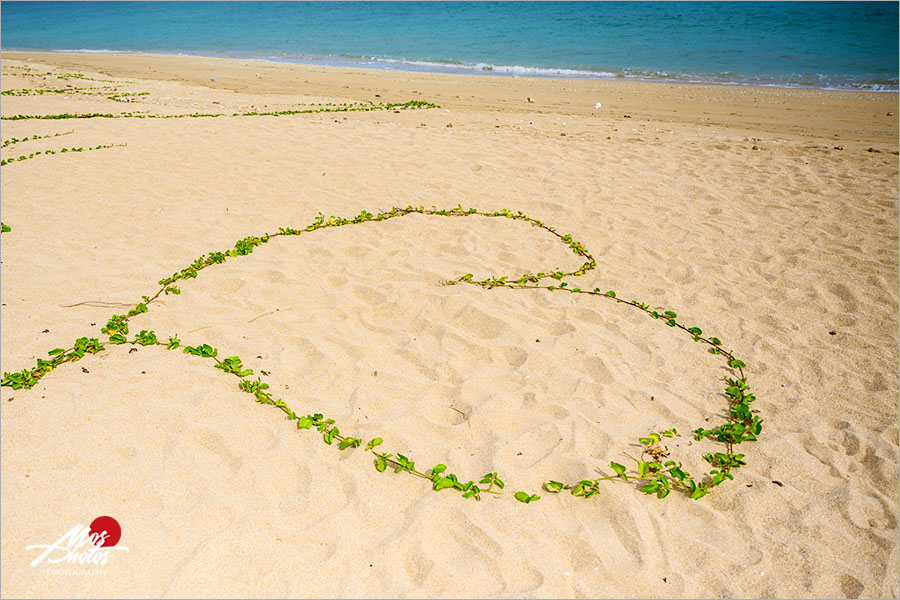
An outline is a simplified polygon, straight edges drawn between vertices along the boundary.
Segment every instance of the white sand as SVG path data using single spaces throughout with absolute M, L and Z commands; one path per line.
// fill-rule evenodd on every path
M 120 143 L 125 147 L 38 157 L 2 167 L 2 219 L 13 231 L 2 234 L 2 369 L 17 372 L 82 335 L 101 337 L 100 326 L 205 252 L 230 249 L 239 238 L 310 224 L 318 211 L 346 217 L 408 205 L 521 210 L 584 242 L 599 268 L 572 282 L 677 311 L 681 320 L 719 338 L 744 361 L 765 427 L 760 441 L 741 446 L 749 464 L 700 502 L 676 493 L 661 502 L 622 482 L 606 482 L 590 500 L 540 490 L 546 480 L 594 478 L 640 453 L 636 437 L 676 426 L 673 457 L 700 474 L 703 453 L 722 450 L 712 442 L 690 444 L 690 430 L 722 420 L 724 362 L 684 335 L 629 308 L 598 298 L 557 293 L 438 285 L 447 278 L 579 268 L 579 259 L 554 237 L 523 223 L 497 219 L 412 216 L 272 240 L 251 254 L 211 267 L 131 321 L 131 332 L 148 329 L 244 358 L 296 412 L 322 412 L 350 436 L 384 438 L 386 451 L 406 454 L 423 471 L 440 462 L 467 480 L 497 470 L 507 483 L 507 495 L 469 502 L 409 475 L 379 474 L 362 448 L 340 452 L 237 389 L 236 380 L 201 359 L 159 348 L 118 347 L 57 369 L 29 391 L 2 388 L 1 593 L 9 597 L 395 597 L 898 597 L 898 234 L 897 95 L 375 72 L 181 57 L 58 55 L 4 53 L 2 89 L 103 85 L 96 82 L 22 76 L 15 66 L 134 81 L 121 90 L 150 93 L 129 104 L 78 95 L 3 96 L 2 115 L 143 110 L 166 114 L 284 109 L 299 102 L 431 100 L 441 109 L 210 119 L 110 119 L 2 121 L 2 139 L 75 131 L 3 149 L 3 159 L 43 149 Z M 56 573 L 25 546 L 51 543 L 70 528 L 102 514 L 117 518 L 127 548 L 93 575 Z M 520 489 L 543 496 L 527 506 L 510 497 Z

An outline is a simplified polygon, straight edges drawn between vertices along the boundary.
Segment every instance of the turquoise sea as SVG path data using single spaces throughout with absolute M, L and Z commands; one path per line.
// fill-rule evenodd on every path
M 385 2 L 1 2 L 0 7 L 0 42 L 3 50 L 66 50 L 70 51 L 176 53 L 396 69 L 479 73 L 489 75 L 523 75 L 636 79 L 888 91 L 898 90 L 898 2 L 654 2 L 650 3 L 610 2 L 485 2 Z

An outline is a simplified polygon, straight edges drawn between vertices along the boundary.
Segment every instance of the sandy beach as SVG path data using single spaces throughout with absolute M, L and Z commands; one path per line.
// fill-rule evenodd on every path
M 243 238 L 310 226 L 318 214 L 348 218 L 410 206 L 520 211 L 585 245 L 597 267 L 565 283 L 676 312 L 679 323 L 700 328 L 741 360 L 764 428 L 758 440 L 735 446 L 748 463 L 699 501 L 677 490 L 660 500 L 632 481 L 604 480 L 590 499 L 544 489 L 547 480 L 571 483 L 612 475 L 610 461 L 633 467 L 641 456 L 640 436 L 675 428 L 679 436 L 663 440 L 673 459 L 700 478 L 711 468 L 702 457 L 723 447 L 690 432 L 720 423 L 729 411 L 723 378 L 738 376 L 710 347 L 624 303 L 586 294 L 443 284 L 458 278 L 578 270 L 585 260 L 553 234 L 522 220 L 417 214 L 278 237 L 183 280 L 129 320 L 129 339 L 144 330 L 237 357 L 298 415 L 321 413 L 364 446 L 341 451 L 241 390 L 234 376 L 180 349 L 123 344 L 57 367 L 29 389 L 0 388 L 0 503 L 0 595 L 13 597 L 898 597 L 898 94 L 402 72 L 179 56 L 3 52 L 2 141 L 21 140 L 2 148 L 2 234 L 0 340 L 3 372 L 20 372 L 81 336 L 109 339 L 100 329 L 160 289 L 158 281 Z M 32 564 L 42 546 L 104 514 L 121 524 L 121 548 L 105 565 Z M 465 481 L 496 471 L 506 485 L 501 496 L 482 492 L 480 503 L 408 473 L 379 472 L 365 442 L 377 437 L 425 473 L 440 462 Z M 11 119 L 76 113 L 132 114 L 146 118 Z M 345 107 L 430 102 L 437 107 L 346 111 Z M 231 114 L 323 110 L 271 117 Z M 513 499 L 518 490 L 541 497 L 528 504 Z M 200 113 L 219 117 L 147 118 Z

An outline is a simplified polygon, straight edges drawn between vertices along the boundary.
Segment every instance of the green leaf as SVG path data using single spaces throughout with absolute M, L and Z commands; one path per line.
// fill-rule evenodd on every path
M 520 491 L 515 493 L 515 499 L 519 501 L 524 503 L 528 503 L 530 500 L 530 495 L 523 491 Z
M 385 472 L 387 465 L 387 461 L 385 457 L 379 455 L 376 459 L 376 469 L 380 472 Z
M 361 442 L 358 438 L 348 437 L 340 442 L 339 447 L 340 450 L 344 450 L 349 447 L 355 448 L 359 446 Z
M 364 450 L 367 451 L 371 450 L 375 447 L 383 443 L 383 439 L 379 437 L 376 437 L 369 442 Z
M 395 472 L 399 472 L 403 470 L 406 470 L 411 472 L 415 470 L 415 466 L 414 462 L 409 459 L 405 456 L 401 454 L 396 455 L 396 460 L 399 466 L 395 470 Z
M 336 427 L 328 430 L 323 431 L 323 439 L 327 444 L 331 445 L 335 435 L 338 432 Z
M 310 416 L 305 416 L 298 419 L 297 426 L 300 429 L 309 429 L 313 426 L 313 421 Z
M 616 474 L 626 479 L 627 481 L 627 476 L 625 475 L 626 471 L 626 467 L 625 466 L 615 462 L 610 462 L 610 466 Z
M 653 481 L 643 486 L 641 489 L 642 492 L 648 494 L 652 494 L 658 491 L 660 485 L 658 481 Z
M 549 492 L 554 493 L 558 493 L 565 489 L 569 489 L 569 486 L 560 482 L 551 480 L 545 483 L 545 489 Z
M 447 477 L 442 477 L 435 482 L 433 487 L 435 491 L 439 491 L 447 488 L 454 487 L 455 481 Z
M 608 296 L 612 298 L 616 298 L 616 293 L 613 291 L 611 290 L 606 292 L 606 296 Z

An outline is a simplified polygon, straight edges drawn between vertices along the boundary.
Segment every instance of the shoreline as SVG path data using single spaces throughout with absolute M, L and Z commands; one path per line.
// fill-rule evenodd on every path
M 474 75 L 318 66 L 251 59 L 185 56 L 159 54 L 9 53 L 4 58 L 24 61 L 28 58 L 61 68 L 92 69 L 110 76 L 139 78 L 196 85 L 204 88 L 269 95 L 283 95 L 299 92 L 321 96 L 343 96 L 355 101 L 389 100 L 393 101 L 428 100 L 451 110 L 516 112 L 538 114 L 548 112 L 620 122 L 622 118 L 695 126 L 722 126 L 752 134 L 761 132 L 799 138 L 810 136 L 839 142 L 889 144 L 897 142 L 897 93 L 826 90 L 587 79 L 562 79 L 531 77 L 485 77 Z M 783 105 L 790 105 L 791 119 L 784 119 Z M 872 107 L 872 112 L 858 110 L 863 105 Z
M 522 65 L 498 65 L 483 63 L 457 63 L 422 60 L 413 60 L 370 57 L 350 57 L 307 55 L 298 55 L 294 58 L 279 58 L 258 53 L 245 54 L 210 51 L 169 51 L 103 50 L 81 49 L 38 49 L 0 48 L 0 53 L 75 54 L 93 55 L 164 56 L 234 60 L 249 60 L 280 64 L 296 64 L 314 67 L 355 69 L 409 73 L 427 73 L 451 75 L 569 80 L 573 79 L 690 85 L 732 86 L 754 88 L 769 88 L 793 90 L 881 93 L 899 93 L 899 89 L 868 89 L 856 87 L 836 87 L 795 84 L 774 81 L 766 83 L 748 81 L 652 77 L 587 71 L 562 67 L 534 67 Z M 478 67 L 483 64 L 488 68 Z

